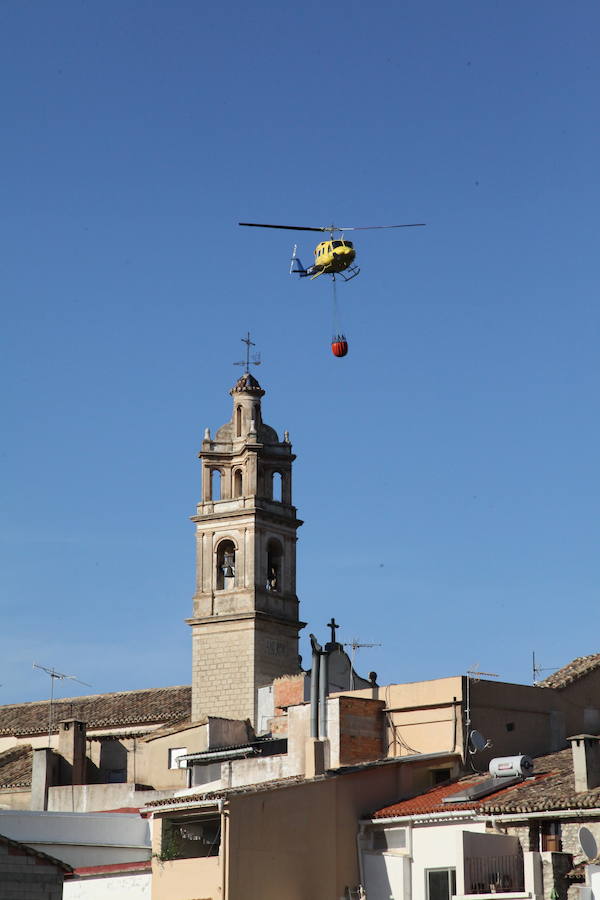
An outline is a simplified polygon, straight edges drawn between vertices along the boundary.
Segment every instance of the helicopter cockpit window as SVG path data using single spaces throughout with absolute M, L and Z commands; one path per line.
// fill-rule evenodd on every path
M 332 247 L 334 248 L 344 246 L 344 242 L 340 240 L 336 240 L 332 242 Z

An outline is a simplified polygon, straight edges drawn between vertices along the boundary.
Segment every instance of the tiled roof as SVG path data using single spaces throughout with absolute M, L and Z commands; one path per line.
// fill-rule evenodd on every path
M 156 739 L 160 738 L 186 730 L 204 725 L 208 723 L 210 718 L 212 721 L 216 720 L 229 722 L 232 721 L 239 721 L 230 718 L 218 716 L 204 716 L 196 720 L 192 721 L 189 712 L 186 717 L 174 723 L 170 723 L 158 729 L 154 730 L 149 734 L 141 739 L 145 742 L 151 742 Z
M 571 748 L 538 758 L 534 761 L 536 774 L 546 771 L 547 775 L 545 779 L 536 778 L 532 780 L 527 780 L 513 789 L 505 792 L 503 797 L 482 798 L 481 811 L 487 813 L 536 812 L 548 810 L 581 809 L 600 808 L 600 787 L 588 792 L 576 792 L 574 783 L 572 753 Z
M 175 686 L 170 687 L 118 692 L 53 700 L 52 719 L 54 724 L 62 719 L 75 718 L 85 721 L 88 729 L 110 728 L 146 724 L 175 722 L 189 715 L 191 703 L 191 686 Z M 48 731 L 49 701 L 41 701 L 0 706 L 0 734 L 18 736 L 42 734 Z
M 559 689 L 563 688 L 600 667 L 600 654 L 592 654 L 587 656 L 578 657 L 539 683 L 543 687 L 548 687 Z
M 157 738 L 165 737 L 196 726 L 204 724 L 206 720 L 202 720 L 192 723 L 189 715 L 183 719 L 174 723 L 169 723 L 153 731 L 149 734 L 144 736 L 141 740 L 144 742 L 148 742 Z
M 231 796 L 252 793 L 256 793 L 275 790 L 301 784 L 305 784 L 325 780 L 328 776 L 320 775 L 308 780 L 303 775 L 294 775 L 263 782 L 257 782 L 252 784 L 219 789 L 215 791 L 205 792 L 200 791 L 188 794 L 176 793 L 170 796 L 148 802 L 144 808 L 148 810 L 152 808 L 172 806 L 192 806 L 198 801 L 215 801 L 215 806 L 219 799 Z
M 0 753 L 0 789 L 6 788 L 27 787 L 31 786 L 32 760 L 32 747 L 28 744 L 13 747 Z
M 432 788 L 424 793 L 415 797 L 392 804 L 377 811 L 373 814 L 373 818 L 382 818 L 402 816 L 419 815 L 427 813 L 460 810 L 471 810 L 477 806 L 477 801 L 458 803 L 443 802 L 445 798 L 461 792 L 470 786 L 483 780 L 483 776 L 470 776 L 450 784 L 446 783 Z
M 328 770 L 323 774 L 308 778 L 303 775 L 286 776 L 268 781 L 219 789 L 214 791 L 186 793 L 177 792 L 171 796 L 148 802 L 143 809 L 148 810 L 159 807 L 193 805 L 198 800 L 217 800 L 224 797 L 277 790 L 293 786 L 310 784 L 362 772 L 366 770 L 377 769 L 390 766 L 400 766 L 415 760 L 424 760 L 448 757 L 449 753 L 443 752 L 381 759 Z
M 582 809 L 600 808 L 600 787 L 588 792 L 575 792 L 571 748 L 536 758 L 534 762 L 534 776 L 476 800 L 456 803 L 444 802 L 444 798 L 463 791 L 467 787 L 485 780 L 486 776 L 471 776 L 450 784 L 437 786 L 418 796 L 392 804 L 373 813 L 372 818 L 385 818 L 462 811 L 474 811 L 480 814 L 501 814 L 537 812 L 571 809 L 575 810 Z

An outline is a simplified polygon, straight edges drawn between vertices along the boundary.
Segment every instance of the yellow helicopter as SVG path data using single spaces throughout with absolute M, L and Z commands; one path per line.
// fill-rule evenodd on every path
M 239 226 L 269 228 L 303 231 L 312 231 L 329 233 L 329 240 L 321 241 L 314 250 L 315 263 L 305 269 L 296 253 L 298 245 L 294 245 L 290 268 L 290 274 L 296 274 L 300 277 L 309 277 L 313 279 L 323 274 L 330 274 L 334 277 L 338 274 L 347 282 L 359 274 L 360 270 L 354 263 L 356 252 L 352 242 L 344 238 L 344 233 L 348 231 L 412 227 L 421 227 L 426 223 L 415 223 L 398 225 L 378 226 L 350 226 L 344 227 L 332 226 L 293 226 L 257 223 L 239 222 Z M 339 238 L 335 238 L 335 234 L 339 234 Z

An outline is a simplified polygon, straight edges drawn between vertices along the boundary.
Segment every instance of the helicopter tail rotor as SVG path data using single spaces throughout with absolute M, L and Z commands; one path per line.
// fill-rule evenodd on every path
M 294 244 L 293 251 L 291 259 L 290 268 L 290 274 L 297 274 L 304 278 L 308 275 L 307 270 L 303 266 L 300 260 L 297 256 L 297 246 L 298 245 Z

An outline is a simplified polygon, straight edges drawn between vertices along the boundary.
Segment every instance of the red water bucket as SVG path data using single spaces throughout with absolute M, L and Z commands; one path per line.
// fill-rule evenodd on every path
M 339 357 L 343 357 L 347 355 L 348 351 L 348 343 L 344 335 L 336 335 L 333 339 L 331 345 L 332 352 L 334 356 Z

